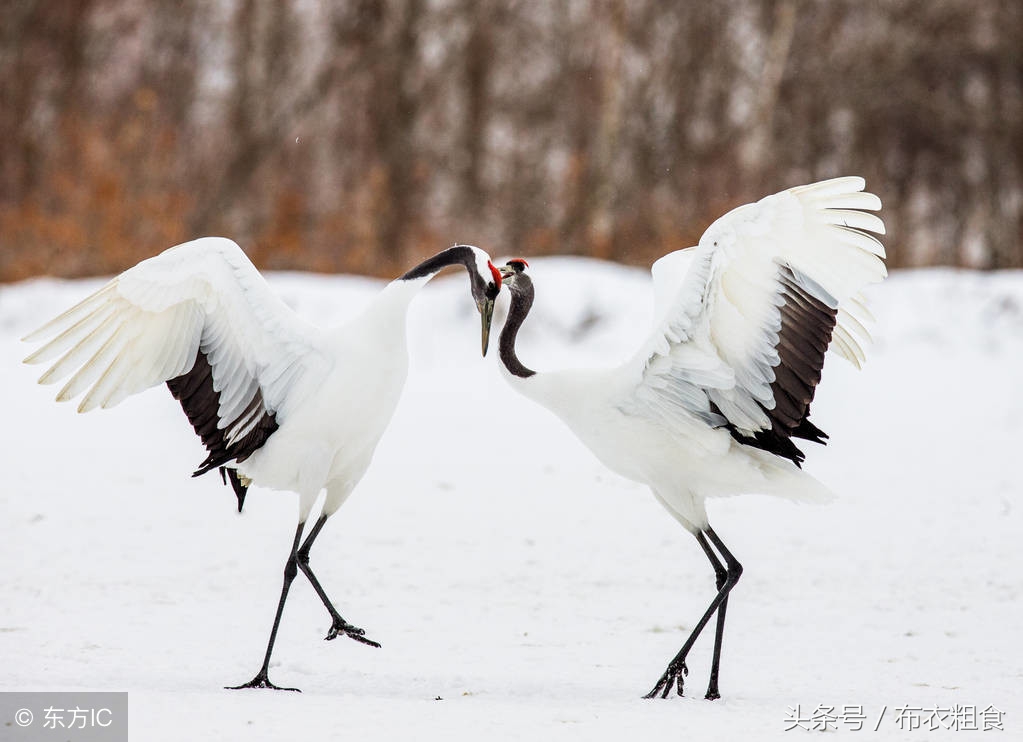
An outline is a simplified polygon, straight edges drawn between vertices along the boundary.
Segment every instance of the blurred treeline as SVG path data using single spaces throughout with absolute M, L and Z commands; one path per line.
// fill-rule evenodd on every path
M 791 185 L 841 174 L 862 174 L 884 201 L 892 265 L 948 264 L 990 267 L 1023 267 L 1023 3 L 1016 0 L 718 0 L 698 3 L 657 0 L 310 0 L 288 3 L 271 0 L 3 0 L 0 27 L 0 282 L 42 273 L 73 275 L 116 272 L 181 240 L 217 233 L 237 239 L 260 267 L 394 274 L 411 261 L 456 241 L 474 242 L 496 254 L 573 253 L 641 263 L 693 242 L 724 210 Z

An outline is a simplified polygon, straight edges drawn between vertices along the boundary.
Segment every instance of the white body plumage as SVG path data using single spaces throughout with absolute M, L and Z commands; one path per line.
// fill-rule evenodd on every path
M 368 469 L 376 448 L 393 415 L 404 388 L 408 370 L 406 320 L 407 307 L 427 278 L 392 283 L 357 317 L 333 331 L 324 332 L 320 347 L 330 363 L 305 374 L 292 391 L 294 403 L 284 415 L 278 414 L 279 429 L 262 446 L 237 466 L 240 473 L 261 487 L 298 492 L 300 496 L 300 519 L 307 515 L 321 490 L 327 489 L 322 511 L 328 515 L 336 512 Z
M 829 347 L 857 365 L 863 360 L 868 314 L 859 294 L 867 284 L 884 279 L 883 247 L 866 232 L 884 233 L 883 222 L 869 211 L 880 209 L 880 199 L 865 192 L 862 178 L 848 177 L 790 189 L 729 212 L 709 226 L 697 246 L 666 255 L 654 264 L 655 322 L 636 354 L 619 367 L 536 374 L 516 357 L 515 338 L 531 307 L 535 293 L 523 259 L 512 260 L 501 270 L 512 301 L 500 339 L 501 366 L 510 384 L 560 417 L 606 466 L 625 477 L 648 485 L 658 500 L 695 537 L 714 569 L 718 592 L 647 698 L 668 697 L 673 687 L 682 695 L 689 651 L 713 615 L 717 619 L 707 699 L 719 698 L 720 655 L 728 599 L 744 568 L 709 524 L 705 506 L 706 498 L 743 493 L 761 493 L 808 501 L 828 499 L 830 491 L 799 468 L 804 456 L 791 439 L 823 442 L 826 435 L 809 421 L 809 409 Z
M 63 402 L 84 393 L 79 412 L 115 405 L 130 395 L 164 382 L 178 400 L 209 454 L 194 475 L 219 469 L 226 482 L 229 476 L 241 510 L 249 483 L 299 494 L 299 519 L 262 668 L 252 681 L 236 688 L 277 688 L 268 678 L 269 663 L 290 585 L 300 570 L 307 577 L 333 620 L 327 639 L 345 635 L 360 643 L 380 647 L 339 614 L 309 566 L 309 550 L 328 517 L 340 507 L 365 473 L 402 394 L 407 372 L 406 316 L 410 302 L 422 287 L 445 266 L 461 264 L 469 274 L 470 288 L 482 317 L 482 349 L 486 352 L 494 300 L 500 287 L 500 274 L 481 249 L 458 244 L 431 257 L 387 285 L 358 317 L 333 330 L 318 329 L 301 319 L 276 296 L 238 246 L 225 238 L 204 238 L 176 246 L 122 273 L 95 293 L 25 338 L 30 341 L 51 338 L 25 362 L 53 364 L 39 382 L 52 383 L 71 375 L 56 399 Z M 326 491 L 320 516 L 302 541 L 307 518 L 322 491 Z
M 710 428 L 693 414 L 681 410 L 671 427 L 656 419 L 632 414 L 622 407 L 622 400 L 629 398 L 615 369 L 589 369 L 540 373 L 526 380 L 504 371 L 507 381 L 521 393 L 555 413 L 604 465 L 622 477 L 645 484 L 676 519 L 692 533 L 708 527 L 704 499 L 746 493 L 768 494 L 803 502 L 825 502 L 833 496 L 825 486 L 787 460 L 737 443 L 725 428 Z
M 655 322 L 634 357 L 615 368 L 516 374 L 513 364 L 501 363 L 505 377 L 518 391 L 554 412 L 607 467 L 628 478 L 646 484 L 677 519 L 694 534 L 708 527 L 705 498 L 745 493 L 770 494 L 801 501 L 823 501 L 832 497 L 828 489 L 797 466 L 802 457 L 785 457 L 739 441 L 739 437 L 771 432 L 775 410 L 784 403 L 776 383 L 787 365 L 803 367 L 791 340 L 815 340 L 813 324 L 825 310 L 834 314 L 833 328 L 828 328 L 831 349 L 858 366 L 863 361 L 869 317 L 859 294 L 866 285 L 884 278 L 883 247 L 864 230 L 884 234 L 883 222 L 866 211 L 881 208 L 875 195 L 862 192 L 863 179 L 848 177 L 791 189 L 729 212 L 709 227 L 697 246 L 666 255 L 654 264 Z M 800 302 L 814 301 L 813 316 L 800 315 Z M 810 398 L 820 374 L 818 365 L 815 378 L 807 382 Z
M 296 492 L 300 495 L 300 520 L 305 520 L 321 491 L 327 489 L 324 513 L 334 513 L 362 477 L 399 400 L 407 374 L 406 316 L 408 305 L 430 276 L 392 282 L 354 319 L 333 330 L 322 330 L 303 321 L 272 292 L 263 278 L 233 241 L 222 238 L 203 238 L 171 248 L 127 270 L 72 309 L 25 338 L 28 342 L 52 335 L 57 336 L 25 360 L 29 363 L 57 362 L 39 379 L 45 385 L 73 375 L 56 399 L 65 402 L 85 392 L 79 411 L 116 406 L 125 397 L 188 372 L 198 350 L 208 358 L 218 399 L 217 424 L 229 444 L 243 439 L 263 414 L 272 413 L 279 427 L 242 461 L 232 464 L 244 477 L 263 487 Z M 262 404 L 251 404 L 258 390 Z

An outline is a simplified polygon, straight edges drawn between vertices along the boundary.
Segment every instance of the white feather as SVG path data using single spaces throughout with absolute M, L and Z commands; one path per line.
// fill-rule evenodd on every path
M 41 383 L 51 383 L 75 371 L 75 375 L 57 397 L 62 401 L 86 392 L 79 411 L 112 406 L 128 396 L 187 372 L 201 342 L 212 368 L 215 390 L 221 393 L 221 422 L 224 426 L 240 413 L 272 365 L 274 381 L 285 367 L 304 365 L 313 346 L 315 330 L 297 317 L 268 287 L 236 243 L 222 238 L 205 238 L 176 246 L 127 270 L 88 298 L 25 338 L 33 341 L 55 332 L 60 333 L 25 360 L 30 363 L 46 362 L 62 353 L 60 359 L 41 377 Z
M 789 438 L 815 436 L 807 410 L 823 364 L 829 332 L 838 352 L 859 365 L 864 355 L 858 338 L 867 338 L 861 292 L 867 284 L 884 279 L 883 248 L 862 230 L 884 233 L 881 219 L 864 211 L 880 207 L 878 197 L 862 193 L 862 178 L 842 178 L 788 190 L 729 212 L 707 228 L 697 247 L 672 253 L 654 263 L 655 324 L 633 358 L 619 367 L 537 373 L 525 366 L 515 353 L 515 338 L 533 302 L 532 281 L 520 264 L 510 264 L 505 272 L 513 300 L 501 339 L 502 370 L 510 385 L 558 415 L 579 439 L 612 471 L 645 485 L 683 526 L 696 536 L 715 568 L 719 593 L 648 697 L 682 691 L 686 655 L 705 624 L 717 613 L 716 647 L 724 624 L 725 601 L 742 568 L 710 526 L 705 504 L 706 498 L 748 493 L 770 494 L 804 502 L 824 502 L 833 496 L 826 487 L 797 467 L 804 457 Z M 716 652 L 708 698 L 717 698 Z
M 665 255 L 652 266 L 655 307 L 654 324 L 632 359 L 615 368 L 517 376 L 504 366 L 506 378 L 520 391 L 555 412 L 605 464 L 622 475 L 649 485 L 678 519 L 694 531 L 707 527 L 703 498 L 751 491 L 816 502 L 829 497 L 828 490 L 786 458 L 734 441 L 726 425 L 747 437 L 774 427 L 770 414 L 780 408 L 773 388 L 782 359 L 779 350 L 783 306 L 789 306 L 789 324 L 823 314 L 800 314 L 785 282 L 792 282 L 810 298 L 837 311 L 831 347 L 857 366 L 864 362 L 870 316 L 861 298 L 864 287 L 885 278 L 884 249 L 867 231 L 884 234 L 883 222 L 872 211 L 881 207 L 877 196 L 862 192 L 864 179 L 850 176 L 794 188 L 732 210 L 709 226 L 696 246 Z M 818 337 L 820 324 L 806 327 L 808 337 Z
M 775 403 L 770 388 L 779 359 L 775 345 L 781 325 L 778 292 L 779 266 L 790 266 L 797 284 L 815 298 L 840 311 L 833 339 L 836 352 L 858 366 L 866 359 L 858 339 L 869 340 L 860 293 L 865 286 L 886 276 L 881 245 L 861 229 L 884 234 L 883 222 L 874 214 L 855 209 L 879 209 L 880 201 L 875 195 L 863 193 L 864 180 L 851 176 L 794 188 L 737 208 L 715 221 L 705 232 L 698 247 L 672 253 L 656 262 L 653 268 L 658 320 L 648 339 L 625 368 L 637 384 L 660 390 L 671 387 L 659 376 L 670 375 L 676 382 L 688 378 L 683 368 L 689 358 L 674 351 L 680 344 L 696 342 L 734 372 L 731 388 L 704 387 L 704 392 L 740 430 L 755 431 L 770 424 L 759 405 L 772 409 Z M 700 411 L 688 405 L 679 407 L 658 406 L 668 425 L 676 416 Z M 674 398 L 691 400 L 699 396 L 695 391 Z M 666 355 L 671 364 L 651 362 Z M 649 393 L 636 398 L 648 401 Z
M 168 382 L 210 454 L 195 474 L 216 470 L 230 474 L 240 507 L 249 484 L 297 493 L 299 508 L 295 542 L 287 563 L 293 568 L 298 554 L 304 557 L 323 521 L 340 507 L 363 476 L 398 403 L 407 372 L 406 317 L 411 298 L 445 265 L 461 263 L 469 270 L 472 291 L 481 308 L 498 294 L 500 276 L 483 251 L 463 244 L 438 254 L 387 286 L 358 319 L 324 332 L 302 321 L 276 296 L 236 244 L 223 238 L 206 238 L 176 246 L 125 271 L 92 295 L 26 337 L 29 341 L 47 341 L 25 361 L 52 364 L 39 381 L 47 384 L 71 376 L 57 398 L 62 401 L 82 395 L 79 412 L 111 406 L 144 389 Z M 334 621 L 330 638 L 341 631 L 358 640 L 378 646 L 342 622 L 328 598 L 320 591 Z M 318 496 L 325 490 L 319 521 L 299 552 L 299 541 Z M 245 687 L 270 686 L 264 665 L 261 675 Z M 278 608 L 278 621 L 291 582 L 285 582 Z M 265 655 L 269 664 L 277 622 Z

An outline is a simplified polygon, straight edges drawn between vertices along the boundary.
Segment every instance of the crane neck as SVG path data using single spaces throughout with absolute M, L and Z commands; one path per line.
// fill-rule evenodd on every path
M 471 284 L 481 283 L 477 261 L 477 253 L 468 245 L 457 245 L 446 249 L 426 259 L 389 283 L 370 306 L 366 312 L 377 317 L 379 322 L 404 322 L 408 307 L 412 300 L 426 284 L 443 269 L 450 266 L 461 265 L 465 267 L 469 275 Z
M 412 268 L 402 275 L 395 281 L 415 281 L 424 278 L 428 280 L 446 267 L 454 265 L 463 265 L 472 278 L 485 271 L 485 267 L 481 268 L 478 263 L 480 252 L 467 245 L 456 245 L 440 252 L 428 258 Z
M 523 379 L 533 377 L 537 373 L 525 366 L 518 358 L 515 346 L 517 335 L 532 306 L 534 299 L 534 289 L 530 278 L 524 274 L 518 274 L 506 281 L 511 294 L 511 304 L 508 316 L 501 333 L 499 343 L 499 354 L 501 362 L 507 371 L 514 376 Z

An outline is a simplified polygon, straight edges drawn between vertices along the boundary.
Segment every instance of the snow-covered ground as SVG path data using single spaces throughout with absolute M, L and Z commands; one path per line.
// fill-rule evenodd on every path
M 828 362 L 813 418 L 832 437 L 828 448 L 809 446 L 807 469 L 841 494 L 836 504 L 814 508 L 752 495 L 709 503 L 712 523 L 747 568 L 729 606 L 719 702 L 703 701 L 712 642 L 709 630 L 691 655 L 686 698 L 642 700 L 713 595 L 713 576 L 698 546 L 640 486 L 611 475 L 548 413 L 506 388 L 493 358 L 478 358 L 478 321 L 462 276 L 443 277 L 419 295 L 410 317 L 411 373 L 402 403 L 367 476 L 318 541 L 312 564 L 344 615 L 384 645 L 380 651 L 342 639 L 323 642 L 330 621 L 311 588 L 299 577 L 286 610 L 270 677 L 302 694 L 222 690 L 252 677 L 261 660 L 295 520 L 295 496 L 252 489 L 242 516 L 218 477 L 188 478 L 204 454 L 179 408 L 162 387 L 128 400 L 115 410 L 80 416 L 33 383 L 40 370 L 19 364 L 28 349 L 17 339 L 100 283 L 41 280 L 0 287 L 0 387 L 3 395 L 0 455 L 0 690 L 128 690 L 133 740 L 419 739 L 755 739 L 800 737 L 785 727 L 831 706 L 841 732 L 861 706 L 868 738 L 923 738 L 899 727 L 900 708 L 1000 710 L 1005 740 L 1023 737 L 1023 275 L 930 270 L 896 274 L 872 293 L 877 342 L 862 373 L 837 358 Z M 539 302 L 520 339 L 520 356 L 539 369 L 616 360 L 631 352 L 650 312 L 648 273 L 590 261 L 551 258 L 532 262 Z M 354 313 L 381 284 L 363 279 L 275 274 L 270 281 L 301 314 L 326 323 Z

